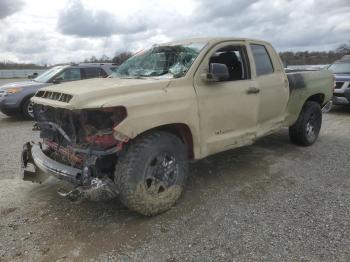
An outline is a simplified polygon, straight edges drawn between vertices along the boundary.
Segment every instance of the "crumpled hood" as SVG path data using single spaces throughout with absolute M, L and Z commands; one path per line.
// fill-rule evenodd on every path
M 27 81 L 22 81 L 18 82 L 8 83 L 4 85 L 0 86 L 0 89 L 15 88 L 19 88 L 17 87 L 23 88 L 36 86 L 35 87 L 45 86 L 48 84 L 46 83 L 37 82 L 29 80 Z
M 168 86 L 171 80 L 167 79 L 144 78 L 140 79 L 101 78 L 95 78 L 86 80 L 69 82 L 40 89 L 40 92 L 44 91 L 53 92 L 71 95 L 72 97 L 68 103 L 61 102 L 50 98 L 35 97 L 32 99 L 35 103 L 70 109 L 94 108 L 120 105 L 122 102 L 131 98 L 140 97 L 156 92 L 164 92 L 164 88 Z

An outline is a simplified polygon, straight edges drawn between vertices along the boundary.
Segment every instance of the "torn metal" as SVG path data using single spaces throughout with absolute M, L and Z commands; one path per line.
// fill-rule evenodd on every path
M 40 136 L 44 141 L 41 143 L 28 142 L 24 145 L 22 153 L 22 176 L 24 180 L 41 183 L 45 181 L 49 174 L 73 184 L 77 187 L 70 192 L 60 194 L 74 201 L 85 199 L 96 200 L 107 199 L 115 197 L 117 193 L 113 185 L 114 167 L 118 157 L 118 152 L 122 151 L 123 145 L 127 142 L 116 140 L 113 134 L 113 128 L 126 117 L 126 113 L 125 109 L 121 107 L 117 108 L 96 110 L 80 110 L 77 112 L 66 110 L 35 105 L 34 112 L 37 122 L 34 126 L 34 129 L 40 131 Z
M 113 181 L 110 178 L 104 177 L 100 179 L 96 178 L 92 179 L 90 185 L 86 186 L 82 186 L 78 187 L 73 190 L 68 192 L 61 191 L 57 192 L 62 196 L 74 202 L 79 202 L 84 200 L 97 201 L 112 199 L 118 196 L 118 192 Z

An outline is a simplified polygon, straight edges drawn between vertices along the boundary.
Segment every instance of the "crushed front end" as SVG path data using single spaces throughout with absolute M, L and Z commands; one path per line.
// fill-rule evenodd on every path
M 69 182 L 75 185 L 75 190 L 68 192 L 61 192 L 60 194 L 67 197 L 72 200 L 88 199 L 93 200 L 109 199 L 117 196 L 117 192 L 114 186 L 114 171 L 118 156 L 127 140 L 116 140 L 113 133 L 113 129 L 126 117 L 127 113 L 124 107 L 105 108 L 95 109 L 70 110 L 35 104 L 34 107 L 34 114 L 36 122 L 33 129 L 39 131 L 42 141 L 39 143 L 28 142 L 24 145 L 22 153 L 22 175 L 24 180 L 41 183 L 50 175 Z

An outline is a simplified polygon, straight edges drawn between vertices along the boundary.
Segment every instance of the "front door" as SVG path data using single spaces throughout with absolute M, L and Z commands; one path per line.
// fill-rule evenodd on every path
M 201 143 L 204 146 L 201 148 L 203 157 L 207 155 L 252 143 L 256 137 L 259 100 L 259 94 L 251 78 L 250 67 L 245 42 L 226 42 L 218 45 L 210 51 L 199 67 L 195 76 L 194 83 L 198 101 L 200 115 L 199 117 L 200 121 Z M 209 69 L 209 63 L 217 63 L 224 64 L 229 68 L 230 79 L 218 82 L 209 82 L 205 76 Z

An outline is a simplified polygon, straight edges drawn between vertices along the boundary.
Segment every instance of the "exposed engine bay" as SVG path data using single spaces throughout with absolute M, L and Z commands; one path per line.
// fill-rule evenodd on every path
M 36 121 L 34 129 L 40 130 L 40 136 L 43 140 L 43 144 L 47 146 L 49 155 L 58 161 L 79 168 L 83 168 L 87 158 L 91 156 L 95 156 L 101 161 L 104 157 L 120 151 L 123 143 L 114 139 L 113 134 L 113 128 L 121 122 L 126 116 L 126 110 L 122 107 L 108 109 L 90 110 L 79 110 L 75 111 L 38 105 L 34 105 L 34 113 Z M 108 159 L 109 164 L 112 159 Z
M 107 192 L 110 196 L 115 196 L 114 190 L 109 187 L 114 178 L 114 171 L 118 156 L 118 152 L 120 152 L 126 142 L 117 140 L 113 137 L 113 128 L 119 124 L 127 115 L 125 107 L 121 107 L 94 109 L 87 109 L 74 111 L 65 109 L 51 107 L 35 104 L 34 107 L 34 114 L 36 122 L 33 129 L 40 131 L 40 137 L 42 141 L 39 145 L 40 149 L 38 149 L 38 145 L 27 143 L 22 154 L 22 166 L 27 167 L 28 163 L 38 166 L 38 163 L 34 162 L 33 158 L 33 154 L 38 154 L 44 167 L 48 172 L 55 173 L 58 178 L 69 181 L 79 187 L 71 192 L 60 194 L 68 197 L 72 200 L 76 200 L 82 197 L 93 199 L 95 196 L 99 198 L 109 198 L 100 193 L 100 188 Z M 38 175 L 36 172 L 25 171 L 24 175 L 30 176 Z

